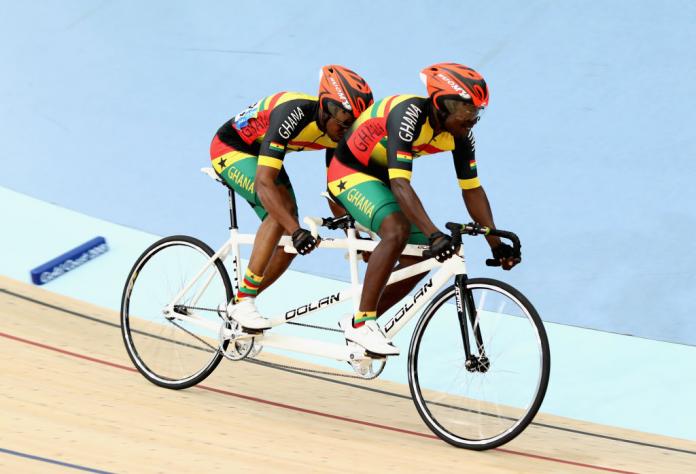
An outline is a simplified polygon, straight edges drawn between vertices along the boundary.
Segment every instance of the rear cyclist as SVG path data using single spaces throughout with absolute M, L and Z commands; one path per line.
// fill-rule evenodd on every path
M 210 150 L 212 166 L 228 186 L 248 201 L 262 222 L 257 232 L 249 263 L 235 301 L 228 304 L 228 314 L 244 327 L 250 329 L 265 329 L 270 327 L 270 321 L 259 314 L 253 301 L 256 295 L 275 281 L 288 267 L 294 256 L 278 249 L 277 244 L 283 234 L 291 235 L 294 247 L 302 256 L 312 251 L 317 243 L 310 233 L 299 226 L 297 205 L 291 183 L 283 165 L 286 152 L 326 149 L 327 162 L 337 143 L 359 115 L 373 103 L 372 93 L 366 81 L 350 69 L 337 65 L 329 65 L 321 69 L 319 98 L 295 92 L 282 92 L 263 98 L 237 115 L 222 126 L 213 139 Z
M 478 122 L 481 111 L 488 105 L 489 93 L 483 77 L 471 68 L 453 63 L 440 63 L 425 69 L 420 73 L 430 97 L 395 95 L 376 102 L 361 115 L 337 148 L 328 170 L 328 187 L 330 192 L 359 223 L 377 233 L 381 240 L 370 257 L 365 276 L 359 310 L 352 318 L 340 322 L 347 340 L 355 342 L 371 352 L 386 355 L 398 354 L 399 350 L 385 337 L 376 322 L 377 316 L 408 292 L 423 275 L 412 277 L 399 287 L 385 289 L 386 283 L 407 243 L 430 245 L 430 250 L 440 262 L 457 253 L 449 236 L 439 231 L 428 216 L 410 183 L 413 159 L 419 156 L 452 150 L 455 171 L 468 212 L 477 223 L 494 229 L 493 217 L 486 194 L 478 178 L 472 127 Z M 507 271 L 520 261 L 512 257 L 512 248 L 496 237 L 488 236 L 487 240 L 496 258 Z M 416 259 L 403 257 L 400 263 L 404 266 L 414 263 Z

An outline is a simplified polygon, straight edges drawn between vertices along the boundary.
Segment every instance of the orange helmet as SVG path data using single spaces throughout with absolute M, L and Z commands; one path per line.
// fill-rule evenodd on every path
M 476 108 L 483 109 L 489 104 L 489 90 L 483 77 L 473 69 L 457 63 L 438 63 L 423 69 L 420 74 L 421 79 L 427 87 L 427 91 L 438 111 L 445 112 L 444 99 L 456 99 L 472 103 Z
M 320 72 L 319 103 L 320 111 L 330 113 L 330 108 L 337 106 L 350 113 L 356 118 L 374 102 L 372 92 L 369 86 L 363 78 L 351 70 L 339 65 L 327 65 L 322 68 Z

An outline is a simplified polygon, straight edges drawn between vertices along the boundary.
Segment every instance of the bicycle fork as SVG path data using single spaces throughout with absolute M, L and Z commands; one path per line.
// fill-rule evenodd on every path
M 460 274 L 455 276 L 455 297 L 458 317 L 465 355 L 465 368 L 470 372 L 487 372 L 490 367 L 490 362 L 486 355 L 484 346 L 476 308 L 472 292 L 467 287 L 467 274 Z M 472 353 L 468 327 L 470 324 L 475 340 L 478 355 Z

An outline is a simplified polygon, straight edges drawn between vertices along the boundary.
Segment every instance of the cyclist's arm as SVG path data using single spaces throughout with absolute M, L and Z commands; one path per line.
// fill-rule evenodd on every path
M 412 171 L 412 163 L 413 153 L 412 146 L 413 142 L 420 132 L 426 117 L 425 111 L 421 108 L 418 99 L 403 101 L 389 113 L 386 124 L 388 137 L 387 154 L 388 170 L 391 190 L 407 219 L 418 227 L 424 235 L 429 236 L 438 230 L 425 211 L 421 202 L 410 183 Z
M 477 167 L 475 157 L 475 142 L 471 131 L 466 138 L 455 141 L 455 147 L 453 154 L 455 169 L 465 205 L 472 219 L 476 222 L 486 227 L 495 228 L 491 207 L 485 191 L 481 185 L 477 173 Z M 500 237 L 485 236 L 491 248 L 495 247 L 501 243 Z
M 312 119 L 307 106 L 312 106 L 305 100 L 291 100 L 276 107 L 270 115 L 268 129 L 260 147 L 255 183 L 255 189 L 262 204 L 272 218 L 279 222 L 290 235 L 300 227 L 297 216 L 286 208 L 290 197 L 275 181 L 282 168 L 288 142 L 302 130 Z
M 493 230 L 495 226 L 491 209 L 487 196 L 482 186 L 467 190 L 462 190 L 462 194 L 467 210 L 474 221 Z M 485 236 L 491 248 L 498 246 L 501 242 L 500 237 L 490 236 Z

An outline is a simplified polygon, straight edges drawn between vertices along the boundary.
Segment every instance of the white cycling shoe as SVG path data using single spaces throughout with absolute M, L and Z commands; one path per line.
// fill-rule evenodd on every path
M 391 343 L 386 337 L 377 323 L 373 320 L 368 321 L 359 328 L 354 328 L 352 324 L 352 315 L 345 318 L 339 322 L 339 326 L 343 329 L 346 340 L 356 343 L 371 353 L 382 355 L 398 355 L 400 352 L 398 348 Z
M 236 304 L 229 304 L 227 307 L 227 316 L 239 323 L 244 328 L 255 330 L 271 329 L 271 321 L 260 314 L 256 308 L 254 298 L 246 297 Z

